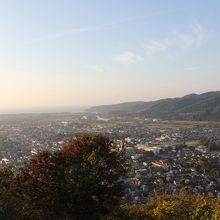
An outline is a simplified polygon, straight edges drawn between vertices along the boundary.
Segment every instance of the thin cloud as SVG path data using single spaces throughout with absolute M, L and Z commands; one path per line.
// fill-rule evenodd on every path
M 191 35 L 183 34 L 179 34 L 178 38 L 180 42 L 180 46 L 181 45 L 186 48 L 191 48 L 194 44 L 194 37 Z
M 122 24 L 145 19 L 157 16 L 164 14 L 171 13 L 169 12 L 153 12 L 155 13 L 146 14 L 148 15 L 130 17 L 115 21 L 114 22 L 101 24 L 84 27 L 76 28 L 72 28 L 57 32 L 53 33 L 50 33 L 46 35 L 35 38 L 28 42 L 28 44 L 32 44 L 49 40 L 62 38 L 68 36 L 77 34 L 89 32 L 98 31 L 106 29 L 110 29 L 118 26 Z
M 206 34 L 202 25 L 196 20 L 195 20 L 192 26 L 193 31 L 195 36 L 195 40 L 198 46 L 202 45 L 205 42 L 206 38 Z
M 142 60 L 142 58 L 138 55 L 130 51 L 125 51 L 127 52 L 124 52 L 114 57 L 114 60 L 121 64 L 129 64 L 137 62 Z
M 91 32 L 99 30 L 110 27 L 112 26 L 109 24 L 104 24 L 102 25 L 92 26 L 81 28 L 74 28 L 62 31 L 55 33 L 50 34 L 37 38 L 33 39 L 27 43 L 32 44 L 40 42 L 47 41 L 49 40 L 62 38 L 67 36 L 72 35 L 88 32 Z
M 202 66 L 193 66 L 185 67 L 184 70 L 186 71 L 190 71 L 203 70 L 207 70 L 215 68 L 218 68 L 220 66 L 218 65 L 207 65 L 209 66 L 205 65 L 200 65 Z
M 193 71 L 201 69 L 201 67 L 199 66 L 193 66 L 191 67 L 187 67 L 183 69 L 186 71 Z
M 153 55 L 166 51 L 170 48 L 171 44 L 172 43 L 168 40 L 160 40 L 162 41 L 154 40 L 149 40 L 144 46 L 146 54 L 149 55 Z
M 146 55 L 149 56 L 156 56 L 165 53 L 169 53 L 175 50 L 176 51 L 183 49 L 189 50 L 189 49 L 201 47 L 206 41 L 207 39 L 207 33 L 201 23 L 200 23 L 196 20 L 195 19 L 189 27 L 189 29 L 188 33 L 180 33 L 176 31 L 172 33 L 167 37 L 163 39 L 151 39 L 147 40 L 143 46 Z M 133 63 L 138 61 L 143 60 L 143 58 L 136 54 L 130 51 L 126 51 L 126 52 L 120 54 L 116 56 L 115 56 L 114 60 L 118 62 L 118 63 L 125 64 Z M 198 67 L 190 67 L 185 69 L 186 71 L 190 71 L 198 69 Z
M 86 67 L 85 65 L 86 69 L 99 73 L 103 73 L 105 71 L 103 67 L 99 65 L 86 65 Z
M 206 41 L 207 37 L 206 38 L 207 34 L 202 25 L 196 20 L 194 20 L 190 26 L 189 28 L 189 32 L 187 33 L 180 33 L 176 31 L 166 38 L 164 39 L 153 39 L 149 40 L 144 44 L 144 48 L 146 53 L 146 55 L 150 56 L 157 55 L 161 54 L 165 52 L 170 52 L 170 50 L 175 49 L 175 50 L 197 48 L 202 46 Z
M 195 19 L 191 25 L 190 26 L 190 30 L 192 30 L 188 33 L 183 33 L 179 34 L 179 33 L 176 34 L 177 40 L 181 43 L 183 47 L 187 48 L 198 47 L 202 46 L 206 40 L 206 33 L 203 26 L 196 20 Z

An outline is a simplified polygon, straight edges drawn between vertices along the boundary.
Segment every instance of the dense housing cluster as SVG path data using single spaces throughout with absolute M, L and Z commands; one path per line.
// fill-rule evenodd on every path
M 127 199 L 133 203 L 139 203 L 144 201 L 150 194 L 165 193 L 169 193 L 174 194 L 179 192 L 182 187 L 195 194 L 200 194 L 220 196 L 220 151 L 218 147 L 219 142 L 219 124 L 194 122 L 161 121 L 157 119 L 152 119 L 132 117 L 103 117 L 99 115 L 90 113 L 83 114 L 49 114 L 0 116 L 0 161 L 1 165 L 12 164 L 19 168 L 27 161 L 38 151 L 44 149 L 50 149 L 55 150 L 68 143 L 68 141 L 75 134 L 81 132 L 98 132 L 110 134 L 114 139 L 118 146 L 124 148 L 127 159 L 131 166 L 128 178 L 124 180 L 127 186 L 125 190 Z M 208 143 L 215 143 L 216 147 L 212 149 Z M 210 140 L 206 143 L 200 141 L 203 139 Z

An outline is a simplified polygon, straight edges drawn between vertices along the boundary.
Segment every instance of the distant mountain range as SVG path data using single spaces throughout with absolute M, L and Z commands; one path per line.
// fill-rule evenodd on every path
M 129 116 L 141 116 L 151 118 L 157 118 L 169 120 L 193 120 L 216 121 L 220 121 L 220 91 L 213 92 L 209 92 L 198 95 L 199 94 L 190 94 L 180 98 L 170 98 L 147 102 L 142 101 L 138 102 L 128 102 L 119 104 L 96 106 L 87 109 L 87 112 L 96 112 L 102 114 L 106 114 L 114 116 L 121 116 L 125 115 Z

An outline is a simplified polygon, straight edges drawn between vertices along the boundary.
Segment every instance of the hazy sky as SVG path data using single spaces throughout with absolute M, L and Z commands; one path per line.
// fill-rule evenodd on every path
M 190 93 L 200 93 L 212 90 L 220 90 L 220 0 L 98 0 L 0 0 L 0 109 L 43 107 L 80 106 L 114 103 L 137 100 L 151 100 L 168 97 L 181 96 Z

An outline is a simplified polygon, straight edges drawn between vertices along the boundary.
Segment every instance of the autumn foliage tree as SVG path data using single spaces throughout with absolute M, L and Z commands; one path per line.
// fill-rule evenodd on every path
M 123 193 L 123 184 L 122 179 L 126 172 L 125 159 L 124 161 L 123 152 L 116 147 L 111 139 L 107 136 L 99 134 L 92 135 L 88 134 L 79 134 L 66 145 L 57 151 L 43 151 L 34 156 L 25 167 L 21 169 L 12 182 L 11 187 L 16 194 L 23 202 L 19 210 L 19 216 L 23 219 L 99 219 L 101 215 L 107 214 L 112 209 L 117 206 Z
M 78 134 L 67 145 L 56 151 L 43 151 L 38 153 L 19 171 L 8 167 L 0 168 L 0 220 L 26 220 L 51 220 L 88 220 L 152 220 L 220 220 L 220 198 L 201 195 L 193 195 L 188 193 L 186 189 L 182 189 L 179 194 L 160 194 L 147 198 L 146 203 L 138 204 L 131 204 L 120 201 L 123 195 L 123 177 L 126 176 L 128 168 L 122 150 L 119 149 L 108 136 L 97 134 Z
M 14 219 L 16 214 L 15 209 L 16 211 L 16 204 L 19 202 L 10 189 L 10 185 L 14 175 L 12 168 L 13 167 L 4 167 L 0 168 L 0 219 L 8 220 L 10 219 Z

